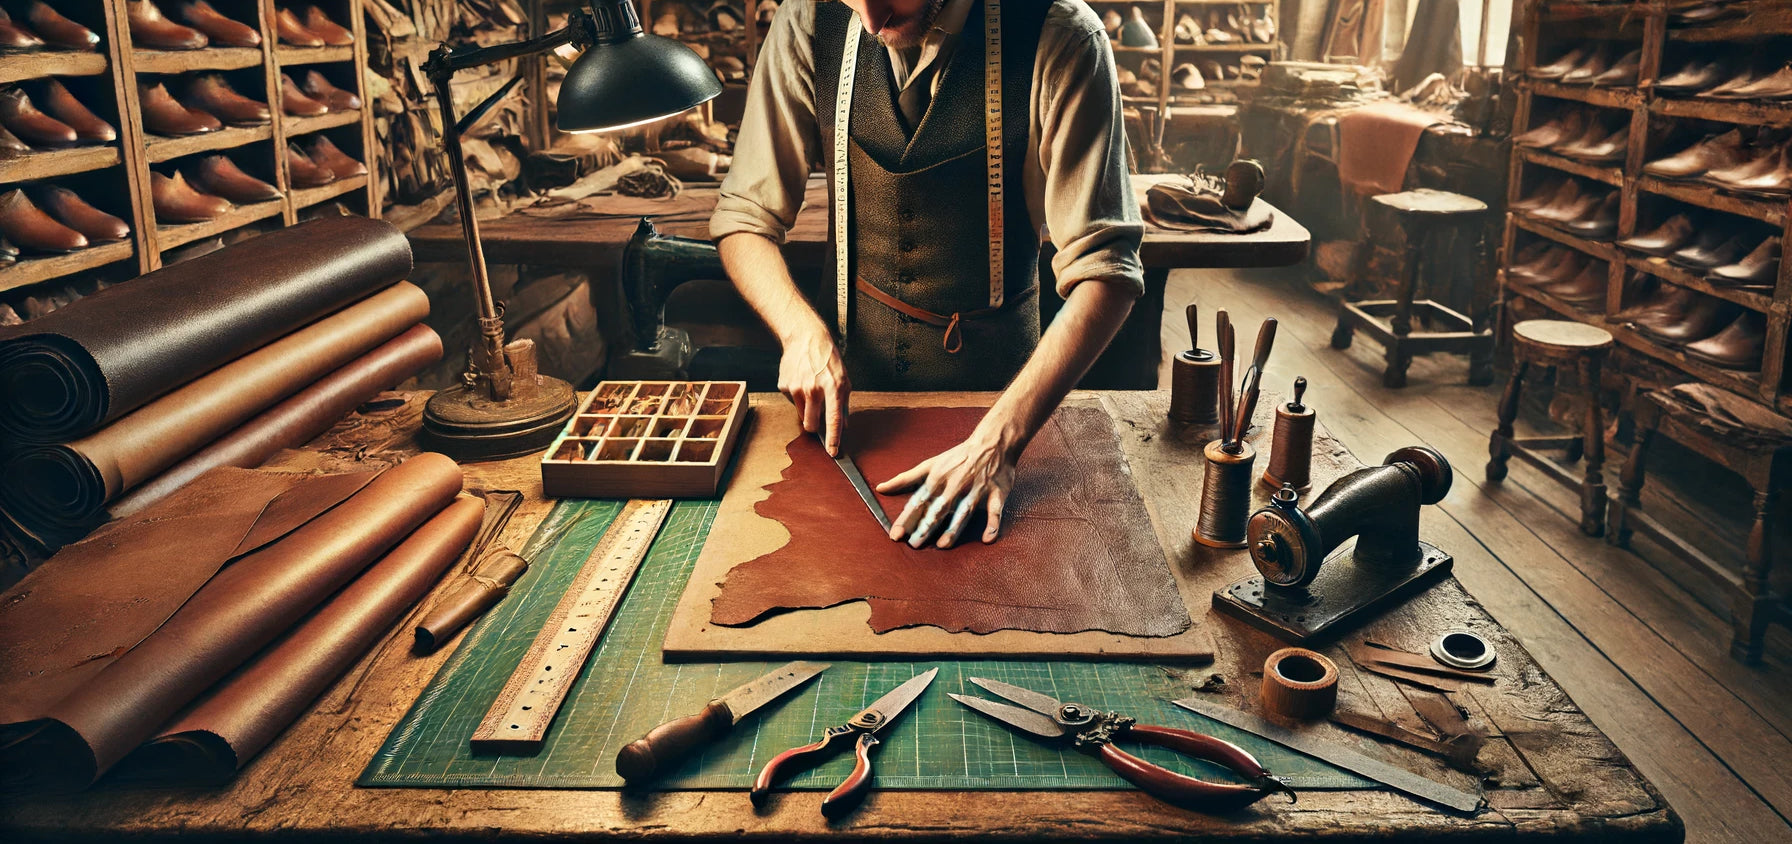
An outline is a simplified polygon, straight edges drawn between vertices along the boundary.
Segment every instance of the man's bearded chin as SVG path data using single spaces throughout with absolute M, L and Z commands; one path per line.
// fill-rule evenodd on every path
M 919 46 L 927 33 L 931 28 L 945 0 L 930 0 L 929 5 L 923 13 L 908 21 L 904 21 L 896 31 L 885 29 L 876 36 L 880 43 L 887 48 L 904 49 Z

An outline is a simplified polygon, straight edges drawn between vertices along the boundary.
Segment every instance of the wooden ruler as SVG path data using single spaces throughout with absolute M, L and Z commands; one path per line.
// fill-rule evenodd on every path
M 626 503 L 574 579 L 470 739 L 474 751 L 507 754 L 531 754 L 538 751 L 557 712 L 611 618 L 674 503 L 669 500 L 631 500 Z

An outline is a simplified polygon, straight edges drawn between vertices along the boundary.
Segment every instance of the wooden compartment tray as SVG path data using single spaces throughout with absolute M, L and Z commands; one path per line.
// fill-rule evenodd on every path
M 651 498 L 713 498 L 739 438 L 747 409 L 746 382 L 664 381 L 604 381 L 586 395 L 574 417 L 550 447 L 542 463 L 543 492 L 552 497 Z

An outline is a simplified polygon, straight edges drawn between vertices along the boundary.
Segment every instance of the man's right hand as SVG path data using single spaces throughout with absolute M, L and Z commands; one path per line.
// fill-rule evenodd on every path
M 810 433 L 819 433 L 830 456 L 838 456 L 844 438 L 851 386 L 842 358 L 830 335 L 823 327 L 819 332 L 808 332 L 785 343 L 780 365 L 778 388 L 793 402 L 804 430 Z

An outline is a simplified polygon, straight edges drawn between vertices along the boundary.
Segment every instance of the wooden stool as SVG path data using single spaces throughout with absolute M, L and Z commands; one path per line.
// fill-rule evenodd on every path
M 1603 412 L 1597 395 L 1603 359 L 1614 342 L 1610 332 L 1578 322 L 1559 320 L 1527 320 L 1512 326 L 1514 366 L 1499 406 L 1498 426 L 1491 436 L 1486 476 L 1490 483 L 1505 479 L 1509 457 L 1517 456 L 1541 470 L 1546 475 L 1581 494 L 1581 531 L 1593 537 L 1603 534 L 1606 493 L 1603 477 L 1604 447 Z M 1571 364 L 1579 368 L 1587 409 L 1583 435 L 1515 438 L 1513 424 L 1518 411 L 1523 381 L 1532 364 L 1543 366 L 1552 372 Z M 1570 472 L 1537 452 L 1546 449 L 1564 448 L 1569 462 L 1585 457 L 1585 480 L 1575 478 Z
M 1406 248 L 1395 299 L 1343 303 L 1331 343 L 1334 349 L 1347 349 L 1357 328 L 1384 347 L 1387 363 L 1383 378 L 1384 387 L 1405 387 L 1407 370 L 1413 355 L 1435 352 L 1467 353 L 1470 357 L 1469 384 L 1478 386 L 1492 383 L 1493 334 L 1487 326 L 1487 305 L 1477 304 L 1472 319 L 1430 299 L 1414 301 L 1421 257 L 1426 247 L 1435 246 L 1438 236 L 1451 230 L 1467 233 L 1476 245 L 1476 271 L 1484 262 L 1484 249 L 1480 226 L 1487 205 L 1470 197 L 1438 190 L 1422 189 L 1371 197 L 1371 208 L 1394 214 L 1406 236 Z M 1415 314 L 1421 319 L 1435 320 L 1452 330 L 1412 331 Z M 1365 243 L 1361 266 L 1366 270 L 1370 246 Z
M 1775 621 L 1792 627 L 1792 617 L 1769 587 L 1774 532 L 1769 518 L 1780 491 L 1792 483 L 1792 447 L 1745 443 L 1712 434 L 1671 401 L 1652 392 L 1641 397 L 1634 412 L 1635 444 L 1621 472 L 1619 492 L 1613 504 L 1608 543 L 1626 546 L 1633 532 L 1641 533 L 1731 591 L 1734 631 L 1730 651 L 1733 658 L 1750 663 L 1761 661 L 1766 626 Z M 1683 539 L 1640 510 L 1640 494 L 1644 481 L 1646 455 L 1650 442 L 1658 431 L 1742 477 L 1753 488 L 1753 520 L 1745 548 L 1741 575 Z

